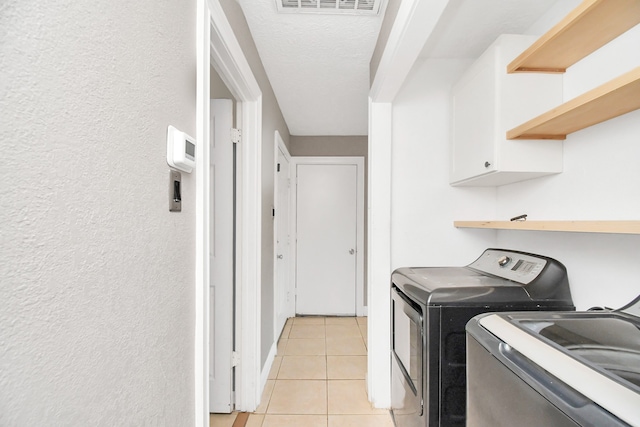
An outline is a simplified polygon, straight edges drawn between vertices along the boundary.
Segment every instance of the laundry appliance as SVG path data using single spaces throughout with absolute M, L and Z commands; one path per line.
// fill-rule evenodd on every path
M 491 312 L 542 310 L 574 310 L 566 269 L 561 263 L 549 257 L 506 249 L 487 249 L 473 263 L 463 267 L 441 267 L 399 268 L 393 272 L 391 279 L 391 351 L 392 364 L 391 411 L 396 427 L 448 427 L 465 425 L 466 380 L 466 359 L 465 324 L 477 314 Z
M 640 426 L 640 296 L 620 310 L 574 312 L 499 313 L 479 315 L 467 324 L 468 402 L 467 427 L 504 427 L 516 425 L 520 427 L 556 426 L 561 427 L 591 426 L 598 427 Z

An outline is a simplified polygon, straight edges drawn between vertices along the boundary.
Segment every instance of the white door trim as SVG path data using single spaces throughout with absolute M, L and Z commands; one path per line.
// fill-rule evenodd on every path
M 237 299 L 237 346 L 240 353 L 240 362 L 236 370 L 236 409 L 243 411 L 254 411 L 260 398 L 260 309 L 261 187 L 261 160 L 262 98 L 261 91 L 241 48 L 218 0 L 197 0 L 197 55 L 196 132 L 199 150 L 196 162 L 196 239 L 194 379 L 195 387 L 195 426 L 202 427 L 209 426 L 208 400 L 209 396 L 208 376 L 209 320 L 209 279 L 210 267 L 208 237 L 210 228 L 208 163 L 210 156 L 209 150 L 203 142 L 209 140 L 209 130 L 210 66 L 214 67 L 236 99 L 238 110 L 237 120 L 242 123 L 243 137 L 238 149 L 237 226 L 237 269 L 236 273 Z
M 373 81 L 371 85 L 369 95 L 373 102 L 392 102 L 395 97 L 402 87 L 410 71 L 436 26 L 444 10 L 451 0 L 433 0 L 429 1 L 415 0 L 403 0 L 399 8 Z
M 294 172 L 299 164 L 332 164 L 357 165 L 357 221 L 356 278 L 356 316 L 365 316 L 364 297 L 364 187 L 364 157 L 292 157 L 291 165 Z M 296 190 L 297 192 L 297 184 L 296 179 L 292 179 L 291 187 L 292 189 L 291 197 L 292 213 L 291 222 L 294 226 L 292 228 L 292 265 L 297 265 L 296 223 L 297 215 L 296 209 L 297 201 Z M 295 177 L 295 172 L 291 175 Z M 292 279 L 295 280 L 295 274 Z
M 390 391 L 390 296 L 389 283 L 392 265 L 391 230 L 391 167 L 393 115 L 393 101 L 400 90 L 424 46 L 451 0 L 402 0 L 369 92 L 369 147 L 368 164 L 369 168 L 368 254 L 368 395 L 375 408 L 388 408 L 391 402 Z
M 274 241 L 273 278 L 274 286 L 277 286 L 278 280 L 277 243 L 279 222 L 277 219 L 277 213 L 279 208 L 278 203 L 279 186 L 277 166 L 278 162 L 278 152 L 281 151 L 291 167 L 292 165 L 292 158 L 278 130 L 276 130 L 274 137 L 274 198 L 273 205 L 276 212 L 276 218 L 274 221 Z M 277 327 L 277 312 L 278 302 L 275 297 L 279 294 L 274 291 L 274 342 L 278 343 L 277 341 L 281 332 Z M 291 231 L 292 217 L 291 193 L 289 199 L 289 222 L 287 225 L 289 228 L 289 233 L 293 241 L 293 236 Z M 294 278 L 293 273 L 294 271 L 292 262 L 290 261 L 288 274 L 289 276 L 289 287 L 293 282 Z M 287 317 L 293 317 L 295 313 L 288 304 L 286 312 Z M 289 178 L 291 177 L 290 168 L 289 171 Z M 290 252 L 293 250 L 290 247 Z
M 390 330 L 391 317 L 390 313 L 391 239 L 391 171 L 392 103 L 374 103 L 370 101 L 369 114 L 369 167 L 368 256 L 368 368 L 367 385 L 369 399 L 375 408 L 389 408 L 391 402 L 390 389 L 391 385 Z

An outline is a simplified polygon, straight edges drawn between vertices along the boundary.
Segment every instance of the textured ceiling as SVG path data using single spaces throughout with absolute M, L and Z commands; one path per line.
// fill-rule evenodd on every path
M 526 31 L 546 12 L 555 4 L 575 0 L 450 0 L 442 16 L 433 33 L 425 45 L 420 57 L 425 58 L 477 58 L 500 34 L 521 34 Z
M 376 42 L 383 16 L 331 15 L 318 15 L 295 13 L 277 13 L 276 0 L 238 0 L 244 12 L 261 58 L 285 119 L 292 135 L 366 135 L 368 131 L 369 64 Z M 501 33 L 525 33 L 551 6 L 574 3 L 579 0 L 449 0 L 441 19 L 422 50 L 420 58 L 477 58 Z
M 288 13 L 277 13 L 275 0 L 239 0 L 264 66 L 287 124 L 292 135 L 366 135 L 368 131 L 369 62 L 376 43 L 381 23 L 382 16 L 334 15 L 320 15 Z

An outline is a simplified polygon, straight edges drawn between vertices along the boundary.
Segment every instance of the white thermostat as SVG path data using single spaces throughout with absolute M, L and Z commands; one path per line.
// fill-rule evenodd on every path
M 195 139 L 183 132 L 170 125 L 169 124 L 167 132 L 167 163 L 171 167 L 190 174 L 195 167 L 196 143 Z

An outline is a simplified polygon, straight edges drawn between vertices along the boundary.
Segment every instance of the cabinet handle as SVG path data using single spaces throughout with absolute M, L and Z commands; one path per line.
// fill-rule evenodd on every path
M 484 164 L 485 168 L 488 168 L 490 166 L 492 166 L 490 165 L 492 164 L 487 161 L 486 160 Z

